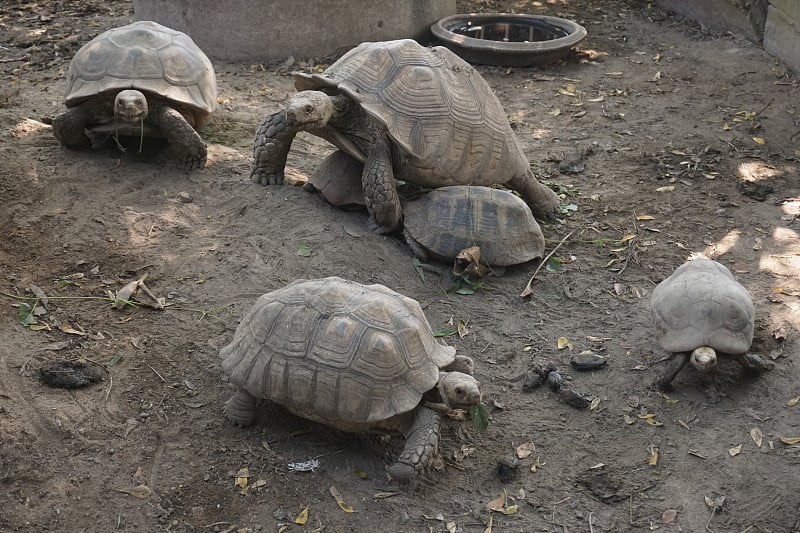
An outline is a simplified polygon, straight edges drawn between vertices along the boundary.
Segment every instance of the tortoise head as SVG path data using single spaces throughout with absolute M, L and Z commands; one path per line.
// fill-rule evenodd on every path
M 466 409 L 481 402 L 482 396 L 480 388 L 480 382 L 470 375 L 459 372 L 441 372 L 438 385 L 438 389 L 442 399 L 449 407 Z
M 137 90 L 124 90 L 117 93 L 114 103 L 114 112 L 116 119 L 122 123 L 140 125 L 148 113 L 148 104 L 146 98 L 143 93 Z
M 697 369 L 702 372 L 708 372 L 715 368 L 717 360 L 715 349 L 705 346 L 703 347 L 699 347 L 692 351 L 690 359 L 690 363 Z
M 287 119 L 290 125 L 302 129 L 317 129 L 325 127 L 335 112 L 334 106 L 330 96 L 320 91 L 307 90 L 297 93 L 290 101 L 286 111 L 287 115 Z

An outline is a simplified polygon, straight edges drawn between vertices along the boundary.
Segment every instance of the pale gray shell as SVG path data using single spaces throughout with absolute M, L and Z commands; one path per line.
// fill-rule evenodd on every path
M 417 200 L 403 204 L 405 232 L 433 256 L 452 260 L 463 249 L 476 245 L 480 247 L 482 261 L 490 265 L 504 266 L 522 263 L 544 256 L 544 236 L 530 209 L 524 201 L 509 191 L 484 187 L 452 186 L 435 189 Z
M 745 353 L 751 346 L 754 329 L 754 306 L 746 289 L 736 281 L 731 273 L 724 265 L 706 258 L 698 258 L 689 261 L 677 268 L 673 274 L 663 281 L 654 289 L 651 300 L 651 312 L 660 346 L 670 352 L 690 351 L 703 346 L 707 346 L 724 353 L 733 354 Z
M 425 392 L 435 387 L 439 379 L 439 369 L 453 362 L 456 349 L 438 343 L 418 303 L 382 285 L 365 285 L 335 277 L 313 280 L 299 280 L 260 297 L 238 326 L 232 342 L 221 350 L 222 366 L 229 374 L 232 383 L 252 396 L 266 398 L 303 417 L 346 430 L 363 429 L 416 408 Z
M 394 41 L 363 43 L 347 53 L 321 74 L 294 73 L 297 90 L 326 90 L 335 89 L 359 102 L 364 109 L 382 125 L 405 158 L 407 171 L 404 177 L 421 185 L 433 187 L 463 184 L 488 185 L 526 174 L 530 164 L 518 144 L 503 107 L 488 84 L 472 66 L 444 47 L 427 48 L 410 39 Z
M 217 91 L 215 74 L 213 66 L 208 58 L 188 35 L 150 21 L 140 21 L 104 32 L 80 48 L 72 60 L 68 71 L 65 103 L 67 107 L 75 106 L 89 98 L 104 93 L 115 93 L 121 90 L 130 89 L 145 91 L 182 104 L 193 110 L 198 119 L 205 119 L 215 110 L 217 103 Z

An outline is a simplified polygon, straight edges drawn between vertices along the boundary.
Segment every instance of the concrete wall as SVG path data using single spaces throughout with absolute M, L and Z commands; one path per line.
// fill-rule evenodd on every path
M 789 65 L 796 73 L 800 74 L 800 0 L 770 0 L 764 34 L 763 44 L 765 49 L 774 56 L 779 58 Z
M 216 0 L 134 0 L 134 12 L 136 20 L 152 20 L 186 33 L 212 58 L 255 61 L 284 59 L 290 56 L 298 58 L 327 56 L 365 41 L 388 40 L 408 37 L 429 40 L 429 27 L 439 19 L 456 13 L 455 0 L 230 0 L 223 2 Z
M 706 30 L 714 32 L 732 31 L 743 35 L 752 40 L 760 40 L 759 36 L 749 21 L 743 0 L 658 0 L 664 8 L 682 15 L 697 22 Z
M 767 52 L 783 61 L 798 74 L 800 74 L 800 0 L 658 0 L 663 7 L 696 21 L 706 29 L 717 32 L 728 31 L 739 33 L 756 42 L 762 43 Z

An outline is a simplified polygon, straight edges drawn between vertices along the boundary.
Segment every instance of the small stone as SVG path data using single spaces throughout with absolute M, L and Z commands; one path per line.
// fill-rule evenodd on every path
M 181 203 L 192 203 L 193 201 L 193 197 L 188 193 L 183 191 L 178 193 L 177 197 Z

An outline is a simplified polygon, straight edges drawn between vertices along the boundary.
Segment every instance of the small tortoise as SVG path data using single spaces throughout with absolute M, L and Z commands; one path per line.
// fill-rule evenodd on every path
M 309 192 L 318 192 L 322 198 L 334 206 L 344 209 L 363 209 L 365 204 L 361 181 L 361 176 L 364 165 L 340 150 L 336 150 L 325 159 L 302 188 Z
M 716 351 L 734 356 L 746 370 L 758 372 L 767 366 L 760 356 L 747 352 L 751 345 L 754 331 L 754 306 L 746 289 L 736 281 L 731 273 L 724 265 L 704 257 L 697 257 L 678 267 L 673 274 L 657 285 L 652 294 L 651 303 L 651 314 L 655 325 L 658 342 L 662 348 L 675 354 L 656 384 L 663 389 L 668 388 L 675 377 L 688 361 L 701 372 L 707 373 L 715 369 L 717 360 Z
M 408 438 L 400 458 L 388 469 L 391 477 L 401 483 L 411 482 L 437 453 L 440 429 L 440 413 L 457 408 L 468 409 L 482 400 L 479 382 L 472 377 L 472 360 L 455 354 L 455 348 L 438 343 L 418 303 L 382 285 L 365 285 L 334 277 L 314 280 L 297 280 L 281 289 L 262 295 L 238 326 L 232 342 L 221 350 L 222 366 L 238 390 L 225 405 L 225 416 L 236 425 L 253 423 L 257 398 L 266 398 L 299 416 L 345 431 L 353 432 L 402 433 Z
M 558 212 L 559 198 L 552 190 L 537 181 L 508 121 L 504 109 L 488 84 L 473 67 L 444 47 L 427 48 L 410 39 L 394 41 L 363 43 L 346 54 L 321 74 L 294 73 L 295 85 L 299 92 L 290 101 L 287 108 L 268 115 L 257 131 L 254 146 L 254 163 L 250 177 L 262 185 L 283 183 L 287 155 L 297 131 L 306 131 L 325 139 L 364 165 L 362 177 L 363 190 L 372 228 L 384 234 L 400 228 L 402 215 L 394 178 L 430 188 L 452 185 L 487 185 L 502 183 L 519 192 L 538 218 L 553 218 Z
M 65 100 L 68 110 L 53 120 L 53 133 L 62 144 L 71 148 L 89 147 L 92 142 L 86 131 L 93 135 L 126 135 L 164 137 L 181 166 L 188 170 L 205 167 L 208 149 L 196 130 L 208 123 L 211 113 L 216 109 L 217 93 L 215 73 L 211 62 L 189 36 L 151 21 L 140 21 L 104 32 L 80 48 L 70 63 Z
M 452 186 L 436 189 L 413 201 L 404 203 L 404 238 L 419 260 L 425 261 L 429 258 L 452 261 L 463 250 L 472 246 L 479 246 L 481 255 L 481 261 L 491 266 L 505 266 L 523 263 L 542 256 L 544 249 L 544 237 L 528 206 L 519 197 L 508 191 L 477 186 Z

